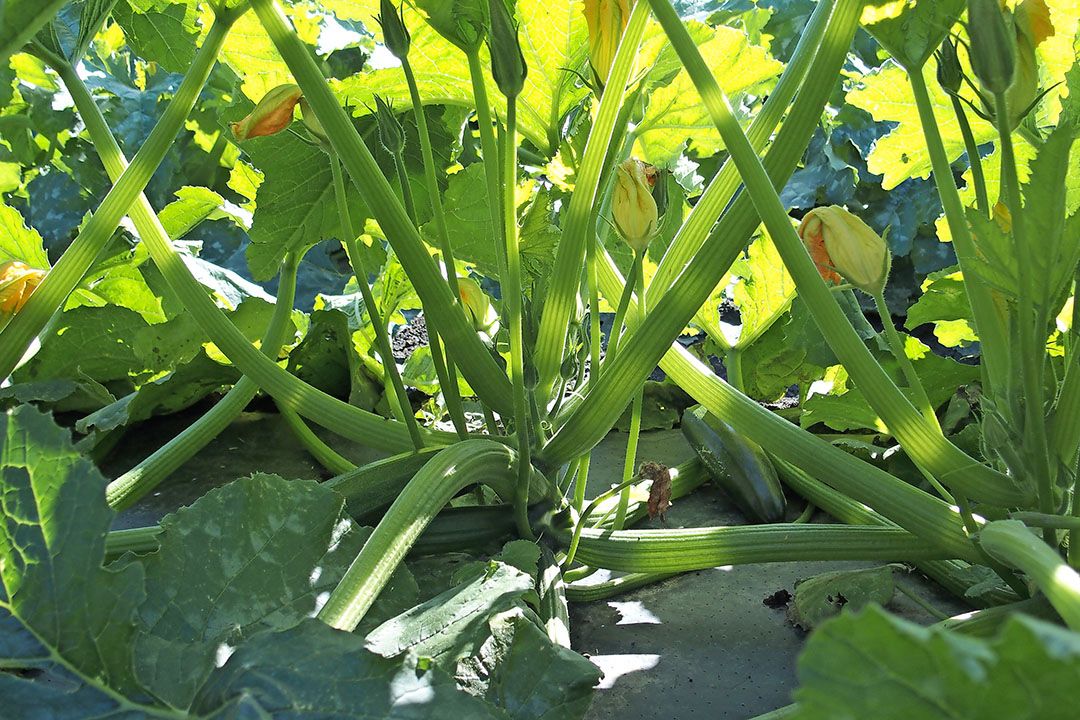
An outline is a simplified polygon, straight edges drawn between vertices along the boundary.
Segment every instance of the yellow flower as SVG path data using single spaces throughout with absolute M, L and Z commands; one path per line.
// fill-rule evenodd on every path
M 493 335 L 499 330 L 499 317 L 487 295 L 476 281 L 468 277 L 459 276 L 457 280 L 460 297 L 467 316 L 477 331 Z
M 590 64 L 601 86 L 605 82 L 614 60 L 618 45 L 627 24 L 633 0 L 584 0 L 584 13 L 588 27 Z
M 10 261 L 0 265 L 0 315 L 13 315 L 19 312 L 46 275 L 46 271 L 35 269 L 19 261 Z
M 637 252 L 643 252 L 656 233 L 658 220 L 658 208 L 650 190 L 655 183 L 656 168 L 632 157 L 617 166 L 612 201 L 612 213 L 615 225 L 626 243 Z
M 283 84 L 268 91 L 251 113 L 238 122 L 230 124 L 232 131 L 237 140 L 243 141 L 251 138 L 272 135 L 286 128 L 292 122 L 295 108 L 302 96 L 300 88 L 294 84 Z
M 872 294 L 882 291 L 886 283 L 892 257 L 885 241 L 858 217 L 838 206 L 816 208 L 807 213 L 799 227 L 798 234 L 807 248 L 822 278 L 831 283 L 839 283 L 842 278 L 852 285 Z

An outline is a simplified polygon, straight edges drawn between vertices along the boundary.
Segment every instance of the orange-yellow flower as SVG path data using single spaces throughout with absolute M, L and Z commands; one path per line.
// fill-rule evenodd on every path
M 614 60 L 618 45 L 627 24 L 633 0 L 584 0 L 584 13 L 588 29 L 590 63 L 599 82 L 603 84 L 606 79 Z
M 268 91 L 263 97 L 251 113 L 238 122 L 230 124 L 232 131 L 236 139 L 241 141 L 256 137 L 268 136 L 284 130 L 292 122 L 296 105 L 300 102 L 302 95 L 300 88 L 294 84 L 283 84 Z
M 840 206 L 818 207 L 807 213 L 799 227 L 798 233 L 823 279 L 831 283 L 839 284 L 842 279 L 854 286 L 872 294 L 880 292 L 884 287 L 887 280 L 891 259 L 888 247 L 883 239 L 863 221 Z
M 46 275 L 45 271 L 35 269 L 19 261 L 10 261 L 0 265 L 0 315 L 13 315 L 19 312 Z

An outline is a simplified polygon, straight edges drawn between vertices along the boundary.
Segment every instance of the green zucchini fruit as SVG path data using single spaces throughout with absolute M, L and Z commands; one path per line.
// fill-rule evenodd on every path
M 748 519 L 764 523 L 780 522 L 785 517 L 786 501 L 776 471 L 769 457 L 759 445 L 740 435 L 728 424 L 708 413 L 701 405 L 685 410 L 682 420 L 682 429 L 685 437 L 713 478 L 727 493 Z

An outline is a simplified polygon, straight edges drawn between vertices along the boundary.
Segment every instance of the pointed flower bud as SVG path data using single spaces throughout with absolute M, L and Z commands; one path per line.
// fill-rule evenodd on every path
M 588 28 L 589 44 L 589 60 L 595 76 L 601 86 L 605 83 L 614 59 L 619 43 L 627 25 L 633 0 L 584 0 L 583 10 Z
M 883 291 L 887 281 L 891 260 L 889 249 L 883 238 L 876 233 L 862 220 L 843 208 L 836 206 L 816 208 L 807 213 L 799 227 L 798 233 L 825 282 L 840 284 L 842 278 L 852 285 L 872 295 Z
M 19 261 L 10 261 L 0 264 L 0 317 L 13 315 L 19 312 L 39 285 L 46 275 L 46 271 L 35 269 Z
M 656 168 L 632 157 L 618 165 L 615 174 L 615 183 L 612 200 L 612 213 L 615 225 L 626 243 L 637 252 L 644 252 L 657 231 L 658 217 L 658 209 L 651 191 L 656 179 Z
M 1009 127 L 1015 129 L 1036 103 L 1040 96 L 1039 73 L 1036 51 L 1039 44 L 1048 37 L 1054 35 L 1055 31 L 1049 16 L 1049 10 L 1044 0 L 1025 0 L 1016 7 L 1013 15 L 1016 41 L 1016 67 L 1014 79 L 1005 94 L 1009 116 Z
M 489 6 L 491 25 L 488 42 L 492 65 L 492 75 L 501 92 L 508 98 L 517 96 L 523 88 L 527 72 L 527 68 L 518 37 L 518 29 L 513 9 L 507 4 L 507 0 L 489 0 Z
M 380 0 L 380 13 L 378 20 L 383 30 L 383 41 L 388 50 L 399 60 L 405 59 L 409 52 L 411 39 L 409 32 L 404 23 L 403 7 L 397 10 L 391 0 Z
M 274 134 L 286 128 L 292 122 L 295 108 L 302 96 L 300 88 L 294 84 L 283 84 L 268 91 L 250 113 L 240 121 L 230 125 L 236 139 L 240 141 Z
M 476 281 L 471 278 L 458 276 L 457 280 L 460 297 L 467 316 L 476 330 L 492 336 L 499 330 L 499 316 L 489 298 Z
M 329 144 L 329 138 L 324 127 L 312 108 L 305 98 L 301 98 L 299 104 L 301 111 L 301 119 L 306 129 L 321 143 L 325 146 Z
M 404 151 L 405 139 L 403 128 L 396 116 L 391 103 L 385 100 L 380 95 L 374 95 L 376 106 L 374 113 L 378 125 L 380 142 L 387 151 L 394 155 L 398 155 Z
M 970 60 L 974 74 L 987 91 L 994 94 L 1006 92 L 1012 82 L 1015 73 L 1016 59 L 1015 33 L 1011 25 L 1011 19 L 1002 8 L 1000 0 L 969 0 L 968 13 L 968 28 L 970 39 Z
M 937 80 L 942 88 L 951 95 L 956 95 L 960 90 L 963 79 L 963 71 L 958 58 L 955 45 L 950 38 L 946 38 L 936 55 L 937 61 Z

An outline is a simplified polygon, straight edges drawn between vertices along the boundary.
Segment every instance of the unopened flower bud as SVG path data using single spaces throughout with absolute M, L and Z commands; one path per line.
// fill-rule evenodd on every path
M 658 220 L 658 209 L 651 191 L 656 175 L 655 168 L 635 158 L 631 158 L 618 165 L 615 174 L 615 183 L 612 200 L 612 213 L 615 225 L 626 243 L 637 252 L 644 252 L 656 233 Z
M 0 265 L 0 316 L 13 315 L 19 312 L 39 285 L 46 275 L 46 271 L 33 268 L 19 261 L 10 261 Z
M 804 217 L 798 229 L 798 233 L 823 279 L 828 282 L 839 283 L 842 279 L 871 295 L 883 291 L 887 280 L 891 262 L 891 256 L 885 240 L 875 232 L 860 218 L 838 206 L 814 208 Z
M 391 0 L 380 0 L 380 13 L 378 20 L 383 30 L 383 41 L 388 50 L 399 60 L 405 59 L 409 52 L 411 39 L 409 32 L 404 23 L 403 8 L 399 9 L 395 8 Z
M 489 298 L 476 281 L 468 277 L 459 277 L 457 279 L 460 298 L 467 316 L 475 329 L 479 332 L 483 332 L 489 335 L 494 335 L 499 329 L 499 316 Z
M 597 80 L 601 85 L 605 83 L 611 67 L 621 38 L 628 22 L 632 0 L 584 0 L 584 13 L 588 29 L 590 63 Z
M 1015 129 L 1040 97 L 1039 74 L 1036 49 L 1040 43 L 1055 32 L 1049 16 L 1049 10 L 1044 0 L 1025 0 L 1016 7 L 1013 16 L 1015 33 L 1016 65 L 1013 80 L 1005 94 L 1009 117 L 1009 128 Z
M 968 13 L 968 27 L 970 39 L 970 59 L 973 72 L 985 89 L 991 94 L 1004 93 L 1012 83 L 1016 66 L 1016 49 L 1015 34 L 1011 19 L 1002 8 L 999 0 L 969 0 Z
M 301 98 L 299 104 L 301 111 L 301 119 L 305 127 L 311 134 L 311 135 L 324 144 L 329 144 L 329 138 L 324 127 L 305 98 Z
M 958 58 L 955 45 L 950 38 L 946 38 L 942 44 L 936 56 L 937 60 L 937 80 L 942 88 L 951 95 L 956 95 L 960 90 L 963 79 L 963 71 Z
M 513 16 L 513 9 L 507 4 L 507 0 L 489 0 L 489 6 L 491 25 L 488 42 L 492 66 L 492 74 L 499 89 L 508 98 L 517 96 L 523 88 L 528 71 L 519 41 L 517 24 Z
M 250 113 L 240 121 L 230 125 L 236 139 L 240 141 L 274 134 L 286 128 L 292 122 L 295 108 L 302 96 L 300 88 L 294 84 L 282 84 L 268 91 Z
M 374 112 L 378 127 L 380 142 L 387 151 L 394 155 L 398 155 L 404 151 L 405 143 L 404 131 L 393 110 L 392 104 L 378 95 L 374 95 L 376 107 Z

